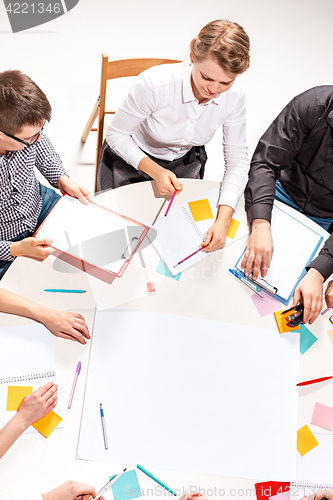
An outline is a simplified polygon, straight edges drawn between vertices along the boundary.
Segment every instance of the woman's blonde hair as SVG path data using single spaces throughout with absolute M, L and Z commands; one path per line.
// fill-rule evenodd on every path
M 250 62 L 250 41 L 248 36 L 242 27 L 236 23 L 225 20 L 216 20 L 209 23 L 202 28 L 198 36 L 191 41 L 190 49 L 196 61 L 201 61 L 208 58 L 216 61 L 219 66 L 226 71 L 235 74 L 240 74 L 248 69 Z

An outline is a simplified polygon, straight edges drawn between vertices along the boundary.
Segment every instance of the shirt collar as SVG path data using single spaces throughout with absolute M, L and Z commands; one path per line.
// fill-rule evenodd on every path
M 182 88 L 183 92 L 183 101 L 184 103 L 191 102 L 193 101 L 198 102 L 198 101 L 194 95 L 192 88 L 191 81 L 191 76 L 192 66 L 189 62 L 184 68 L 183 75 L 183 84 Z M 209 100 L 202 104 L 205 104 L 203 105 L 215 104 L 219 104 L 219 99 L 221 94 L 217 94 L 214 98 Z

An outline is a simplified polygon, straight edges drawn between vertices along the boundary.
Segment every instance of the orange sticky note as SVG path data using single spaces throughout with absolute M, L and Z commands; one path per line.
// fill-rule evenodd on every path
M 302 456 L 303 456 L 319 444 L 318 442 L 307 425 L 305 425 L 297 431 L 297 449 L 301 455 Z
M 332 344 L 333 346 L 333 330 L 328 330 L 330 331 L 327 331 L 329 337 Z
M 17 411 L 22 401 L 25 397 L 33 392 L 33 387 L 21 386 L 8 386 L 7 403 L 7 411 Z
M 209 219 L 214 218 L 208 199 L 202 199 L 204 200 L 193 201 L 188 203 L 194 220 L 195 222 Z
M 46 438 L 50 437 L 49 436 L 57 426 L 60 422 L 63 419 L 54 412 L 52 411 L 31 425 Z
M 291 331 L 299 330 L 300 328 L 299 326 L 293 327 L 289 327 L 287 324 L 287 320 L 286 318 L 294 313 L 294 310 L 289 311 L 291 312 L 284 314 L 280 314 L 284 311 L 278 311 L 274 312 L 275 321 L 276 321 L 278 329 L 280 333 L 285 333 Z
M 232 218 L 228 229 L 226 235 L 228 237 L 232 239 L 233 239 L 237 231 L 240 224 L 240 221 L 238 221 Z

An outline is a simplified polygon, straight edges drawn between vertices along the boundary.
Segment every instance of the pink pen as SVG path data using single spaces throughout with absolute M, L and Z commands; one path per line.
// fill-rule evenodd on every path
M 174 199 L 177 192 L 177 188 L 174 192 L 172 197 L 170 201 L 166 211 L 165 216 L 167 216 L 169 210 Z
M 68 405 L 68 409 L 72 408 L 71 407 L 74 394 L 78 377 L 79 374 L 81 370 L 81 362 L 79 361 L 77 365 L 77 366 L 74 379 L 72 388 Z
M 191 254 L 179 262 L 178 262 L 177 266 L 178 265 L 182 263 L 197 253 L 201 251 L 209 245 L 207 244 Z
M 323 315 L 332 308 L 330 307 L 328 307 L 328 308 L 324 310 L 321 314 L 322 315 Z

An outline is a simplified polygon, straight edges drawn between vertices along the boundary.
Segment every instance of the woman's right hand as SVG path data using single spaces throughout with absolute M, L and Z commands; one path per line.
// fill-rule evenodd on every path
M 181 192 L 183 188 L 182 184 L 180 184 L 175 174 L 171 171 L 162 167 L 148 157 L 145 157 L 139 162 L 138 169 L 146 173 L 156 181 L 159 191 L 161 195 L 167 195 L 172 196 L 176 188 L 178 192 Z
M 57 403 L 57 390 L 58 386 L 52 382 L 49 383 L 30 394 L 24 398 L 19 407 L 17 415 L 18 415 L 27 429 L 30 425 L 46 415 L 52 410 L 53 410 Z
M 167 195 L 172 196 L 175 190 L 181 192 L 183 188 L 183 185 L 179 183 L 179 181 L 176 176 L 173 172 L 167 169 L 161 168 L 155 176 L 155 180 L 157 184 L 159 191 L 161 195 Z

